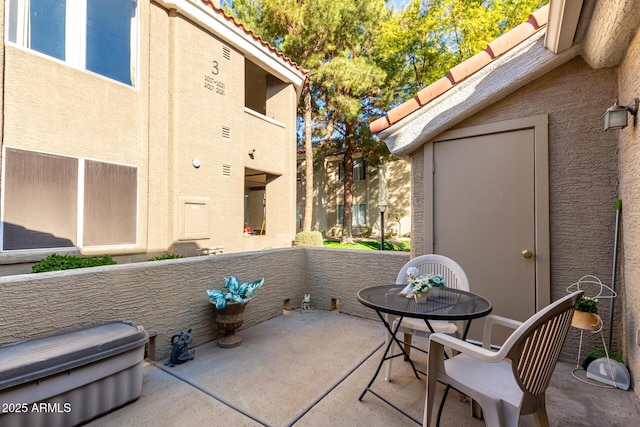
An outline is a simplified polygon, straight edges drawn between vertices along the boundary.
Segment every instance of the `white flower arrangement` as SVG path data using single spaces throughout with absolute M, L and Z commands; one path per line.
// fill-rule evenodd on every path
M 408 299 L 413 296 L 415 298 L 427 293 L 434 287 L 445 287 L 445 280 L 442 275 L 434 274 L 428 274 L 420 275 L 419 270 L 414 267 L 410 267 L 407 271 L 408 280 L 411 292 L 411 295 L 407 295 Z

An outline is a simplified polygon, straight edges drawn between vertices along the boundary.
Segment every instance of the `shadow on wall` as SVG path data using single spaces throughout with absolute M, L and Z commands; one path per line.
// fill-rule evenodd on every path
M 3 234 L 3 251 L 14 250 L 38 249 L 55 248 L 72 248 L 76 245 L 70 239 L 58 237 L 50 233 L 28 229 L 22 226 L 10 223 L 4 223 Z

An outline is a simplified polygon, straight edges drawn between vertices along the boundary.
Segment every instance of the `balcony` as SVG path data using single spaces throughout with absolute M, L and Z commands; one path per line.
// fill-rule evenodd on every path
M 134 425 L 268 425 L 272 426 L 379 425 L 408 426 L 417 424 L 368 392 L 360 403 L 357 399 L 374 373 L 381 354 L 385 331 L 374 313 L 356 300 L 356 291 L 370 284 L 393 283 L 397 272 L 410 256 L 406 253 L 335 250 L 302 247 L 237 254 L 230 254 L 0 278 L 0 312 L 5 314 L 0 325 L 0 343 L 116 319 L 130 319 L 154 335 L 150 343 L 149 357 L 145 364 L 142 396 L 135 402 L 91 422 L 91 426 Z M 594 387 L 575 380 L 571 375 L 577 349 L 569 348 L 564 351 L 547 393 L 547 408 L 551 425 L 633 425 L 640 412 L 639 402 L 634 392 Z M 247 308 L 242 334 L 243 345 L 230 349 L 219 349 L 214 341 L 223 335 L 213 323 L 213 310 L 204 289 L 221 286 L 224 275 L 237 274 L 243 281 L 265 276 L 265 284 Z M 397 361 L 389 384 L 380 374 L 372 388 L 402 408 L 413 417 L 421 420 L 425 393 L 425 378 L 416 379 L 405 362 Z M 163 364 L 169 355 L 171 335 L 191 328 L 196 346 L 196 359 L 171 368 Z M 483 421 L 470 417 L 469 403 L 459 400 L 455 392 L 450 394 L 444 409 L 442 425 L 484 425 Z M 303 294 L 312 294 L 312 310 L 299 310 Z M 426 357 L 413 353 L 414 360 L 425 369 Z M 533 425 L 532 416 L 524 416 L 519 425 Z
M 139 400 L 92 422 L 89 426 L 142 425 L 328 426 L 416 426 L 414 422 L 370 393 L 365 394 L 361 403 L 358 398 L 373 374 L 381 357 L 384 329 L 379 322 L 344 315 L 334 311 L 297 309 L 242 331 L 243 343 L 239 348 L 221 349 L 213 342 L 197 347 L 195 360 L 169 368 L 161 362 L 148 362 L 145 367 L 142 395 Z M 632 392 L 610 389 L 602 389 L 580 383 L 571 376 L 572 363 L 563 362 L 558 365 L 547 393 L 547 408 L 551 425 L 632 425 L 640 412 L 637 400 Z M 399 406 L 414 418 L 422 419 L 425 391 L 425 378 L 416 379 L 407 363 L 395 362 L 391 382 L 385 382 L 381 372 L 373 386 L 375 391 Z M 461 400 L 456 392 L 451 392 L 445 404 L 442 426 L 484 426 L 484 421 L 471 417 L 469 403 Z M 419 369 L 426 370 L 426 356 L 413 355 Z M 520 417 L 520 426 L 534 426 L 533 416 Z M 436 402 L 440 402 L 441 388 Z

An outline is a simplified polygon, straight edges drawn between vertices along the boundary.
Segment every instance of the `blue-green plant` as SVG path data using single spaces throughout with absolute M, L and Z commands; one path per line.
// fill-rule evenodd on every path
M 225 279 L 224 289 L 219 290 L 208 290 L 206 291 L 212 303 L 215 303 L 216 309 L 220 310 L 226 307 L 227 303 L 231 302 L 235 302 L 243 304 L 247 302 L 253 295 L 264 283 L 264 278 L 259 279 L 252 282 L 244 282 L 240 283 L 236 276 L 233 276 Z

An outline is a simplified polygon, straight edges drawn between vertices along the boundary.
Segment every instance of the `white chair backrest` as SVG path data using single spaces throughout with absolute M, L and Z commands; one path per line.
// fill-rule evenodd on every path
M 575 305 L 584 292 L 582 290 L 566 296 L 542 309 L 531 317 L 515 330 L 505 342 L 499 353 L 506 353 L 505 356 L 512 361 L 512 369 L 517 382 L 524 393 L 524 404 L 531 404 L 543 394 L 548 385 L 571 323 Z
M 407 271 L 411 266 L 417 268 L 421 274 L 438 274 L 443 276 L 447 287 L 469 291 L 470 290 L 468 278 L 460 265 L 453 260 L 445 256 L 436 254 L 429 254 L 416 257 L 412 259 L 402 267 L 397 277 L 396 284 L 408 284 Z

